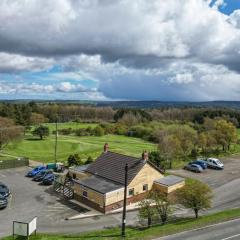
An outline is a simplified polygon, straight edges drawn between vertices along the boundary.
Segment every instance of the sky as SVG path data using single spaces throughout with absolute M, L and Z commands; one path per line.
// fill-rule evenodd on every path
M 164 1 L 154 0 L 21 0 L 0 0 L 0 99 L 50 99 L 93 100 L 141 100 L 186 101 L 240 100 L 240 0 L 170 0 Z

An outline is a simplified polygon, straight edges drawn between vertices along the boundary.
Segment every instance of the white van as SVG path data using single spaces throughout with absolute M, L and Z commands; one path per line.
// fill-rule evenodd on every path
M 215 158 L 208 158 L 206 161 L 207 164 L 209 168 L 219 169 L 223 170 L 221 169 L 224 169 L 224 165 L 219 159 Z

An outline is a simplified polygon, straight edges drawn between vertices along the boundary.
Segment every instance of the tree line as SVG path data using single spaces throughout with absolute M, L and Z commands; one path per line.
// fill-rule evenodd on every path
M 183 123 L 190 122 L 199 124 L 203 124 L 205 118 L 213 119 L 219 117 L 231 122 L 237 127 L 239 127 L 240 119 L 240 111 L 235 109 L 219 108 L 188 107 L 182 108 L 171 107 L 147 109 L 131 108 L 113 108 L 108 106 L 104 107 L 100 107 L 89 104 L 65 103 L 57 103 L 49 102 L 39 103 L 33 101 L 26 103 L 14 103 L 4 102 L 0 103 L 0 116 L 12 119 L 17 124 L 26 126 L 46 122 L 54 122 L 57 120 L 60 122 L 76 121 L 83 122 L 122 122 L 127 124 L 125 125 L 133 125 L 133 123 L 142 123 L 152 121 L 177 121 Z

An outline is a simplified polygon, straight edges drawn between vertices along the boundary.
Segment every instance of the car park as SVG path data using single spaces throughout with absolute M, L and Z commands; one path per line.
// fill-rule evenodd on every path
M 215 158 L 208 158 L 206 161 L 207 164 L 209 168 L 219 169 L 222 170 L 224 169 L 224 165 L 219 159 Z
M 206 162 L 202 160 L 198 159 L 196 160 L 191 162 L 191 164 L 196 164 L 202 167 L 203 170 L 207 169 L 208 166 Z
M 0 182 L 0 196 L 4 197 L 2 198 L 7 198 L 10 194 L 10 190 L 9 189 L 5 184 Z
M 184 167 L 185 170 L 194 171 L 192 172 L 201 173 L 203 171 L 202 167 L 200 165 L 194 164 L 189 163 L 189 164 Z
M 48 169 L 44 166 L 39 166 L 37 167 L 36 167 L 28 172 L 26 175 L 28 177 L 33 177 L 42 171 Z
M 34 176 L 32 180 L 37 182 L 41 182 L 47 174 L 52 173 L 52 170 L 43 170 L 41 171 L 37 174 Z

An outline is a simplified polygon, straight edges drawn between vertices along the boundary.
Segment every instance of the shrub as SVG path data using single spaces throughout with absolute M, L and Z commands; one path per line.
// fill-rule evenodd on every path
M 100 126 L 98 126 L 94 128 L 93 132 L 95 136 L 103 136 L 105 134 L 104 129 Z

